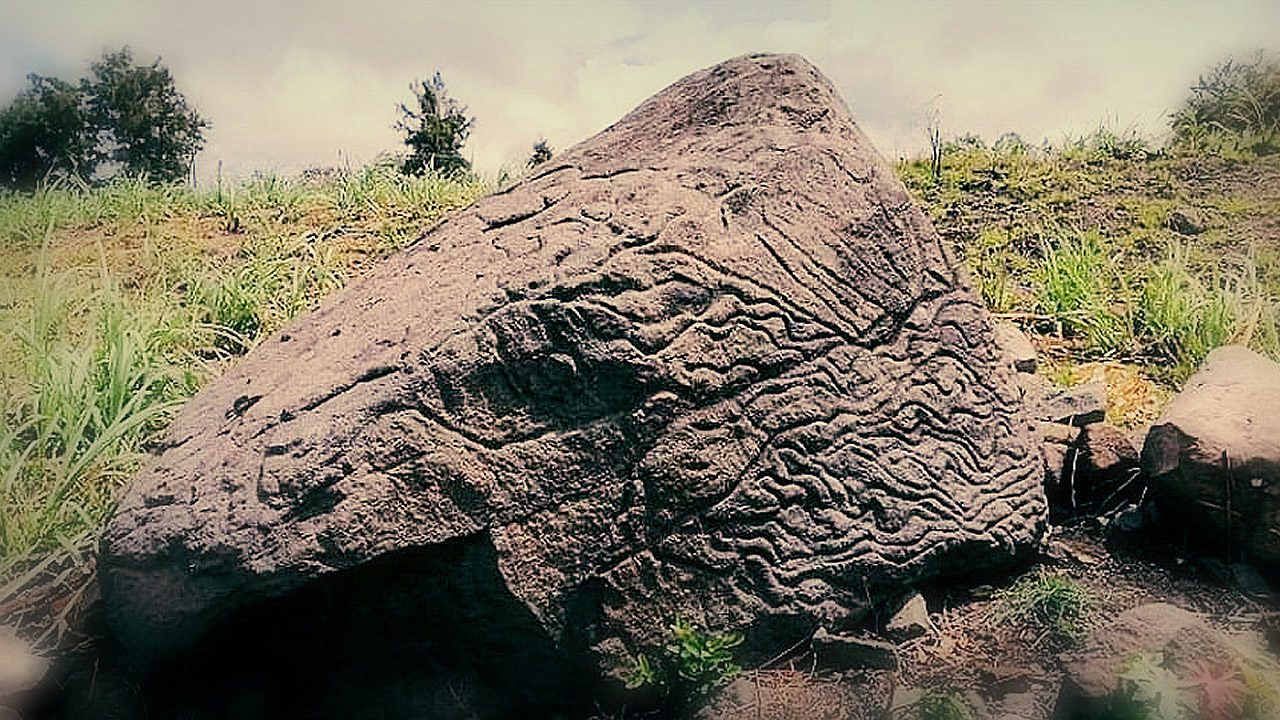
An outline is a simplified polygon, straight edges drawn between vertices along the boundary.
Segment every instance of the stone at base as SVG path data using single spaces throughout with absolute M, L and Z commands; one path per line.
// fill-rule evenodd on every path
M 844 634 L 834 634 L 821 627 L 813 636 L 812 645 L 818 667 L 823 670 L 838 671 L 865 668 L 896 670 L 898 666 L 897 650 L 893 644 L 877 640 Z

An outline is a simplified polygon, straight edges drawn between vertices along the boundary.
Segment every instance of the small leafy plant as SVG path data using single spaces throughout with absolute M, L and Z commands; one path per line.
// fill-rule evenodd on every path
M 973 715 L 968 705 L 960 694 L 953 691 L 943 691 L 928 692 L 913 706 L 914 712 L 911 717 L 915 720 L 973 720 Z
M 1162 652 L 1137 653 L 1124 663 L 1117 677 L 1117 688 L 1111 697 L 1104 720 L 1261 720 L 1274 718 L 1280 709 L 1280 690 L 1274 661 L 1259 660 L 1243 654 L 1223 659 L 1202 660 L 1183 665 Z
M 687 702 L 707 696 L 711 691 L 726 683 L 742 671 L 734 659 L 733 650 L 742 643 L 743 637 L 738 633 L 704 631 L 680 616 L 670 625 L 671 641 L 664 647 L 660 656 L 653 661 L 643 654 L 636 656 L 627 685 L 629 689 L 654 688 L 663 698 L 680 702 Z

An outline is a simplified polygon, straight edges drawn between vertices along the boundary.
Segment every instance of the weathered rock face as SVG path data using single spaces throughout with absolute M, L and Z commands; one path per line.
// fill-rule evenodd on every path
M 1142 453 L 1142 468 L 1153 480 L 1152 489 L 1169 514 L 1201 531 L 1196 535 L 1215 541 L 1216 549 L 1245 554 L 1267 563 L 1280 563 L 1280 412 L 1280 365 L 1242 346 L 1228 346 L 1213 351 L 1148 433 Z
M 1041 463 L 1006 362 L 993 345 L 990 320 L 926 220 L 856 126 L 827 79 L 798 56 L 753 56 L 732 60 L 679 81 L 600 134 L 558 157 L 530 178 L 455 215 L 412 246 L 257 348 L 185 407 L 165 443 L 128 489 L 104 536 L 100 565 L 110 617 L 122 641 L 145 656 L 180 648 L 233 612 L 391 553 L 467 542 L 491 563 L 499 584 L 556 646 L 577 649 L 604 671 L 617 671 L 629 650 L 662 640 L 677 613 L 709 627 L 746 629 L 749 644 L 766 645 L 772 619 L 807 629 L 850 621 L 908 581 L 1004 561 L 1036 540 L 1045 516 Z

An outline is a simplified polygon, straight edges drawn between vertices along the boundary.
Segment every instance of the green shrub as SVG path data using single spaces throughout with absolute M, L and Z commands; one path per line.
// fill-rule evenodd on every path
M 744 640 L 740 634 L 705 631 L 694 626 L 682 618 L 677 618 L 670 627 L 671 639 L 657 659 L 652 661 L 644 654 L 635 657 L 628 689 L 652 688 L 665 698 L 681 703 L 689 703 L 705 697 L 716 688 L 726 683 L 742 671 L 733 658 L 733 650 Z
M 1216 65 L 1192 86 L 1187 97 L 1171 118 L 1175 147 L 1193 152 L 1244 152 L 1254 154 L 1272 153 L 1280 149 L 1280 57 L 1273 53 L 1258 52 L 1244 59 L 1232 58 Z
M 1157 352 L 1173 362 L 1175 377 L 1186 378 L 1214 348 L 1231 343 L 1250 345 L 1274 357 L 1280 355 L 1280 343 L 1277 339 L 1280 307 L 1261 289 L 1255 263 L 1248 256 L 1224 270 L 1220 269 L 1201 280 L 1190 272 L 1186 248 L 1172 245 L 1166 258 L 1154 267 L 1146 281 L 1139 302 L 1138 325 L 1145 341 Z

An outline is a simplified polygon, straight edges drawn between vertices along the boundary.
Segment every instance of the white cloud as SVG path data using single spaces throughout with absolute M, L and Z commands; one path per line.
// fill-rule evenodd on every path
M 409 99 L 408 83 L 440 69 L 452 92 L 479 118 L 468 151 L 482 170 L 521 161 L 539 136 L 562 148 L 604 127 L 652 93 L 692 71 L 733 55 L 756 50 L 800 52 L 820 66 L 844 93 L 867 132 L 889 156 L 919 149 L 927 116 L 935 107 L 945 131 L 994 135 L 1013 130 L 1032 140 L 1088 131 L 1104 121 L 1157 133 L 1192 79 L 1208 64 L 1240 49 L 1271 44 L 1280 34 L 1280 5 L 1269 2 L 895 2 L 680 2 L 676 0 L 432 3 L 386 2 L 115 2 L 69 3 L 10 1 L 0 33 L 0 93 L 10 95 L 21 87 L 27 70 L 76 76 L 105 48 L 130 43 L 141 59 L 162 55 L 195 105 L 215 123 L 200 164 L 206 176 L 220 159 L 232 175 L 258 169 L 287 171 L 337 162 L 340 150 L 359 163 L 397 146 L 395 103 Z

